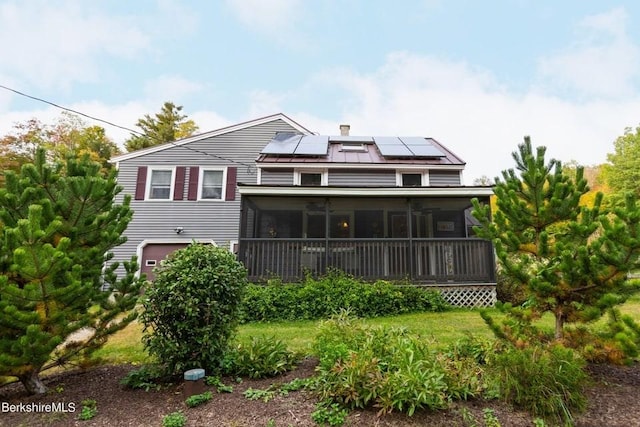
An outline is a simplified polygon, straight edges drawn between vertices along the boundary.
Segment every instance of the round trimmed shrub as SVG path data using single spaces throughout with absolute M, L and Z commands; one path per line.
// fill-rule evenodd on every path
M 240 304 L 246 284 L 247 269 L 228 250 L 205 244 L 199 244 L 194 242 L 186 248 L 176 251 L 156 270 L 154 283 L 149 286 L 143 299 L 144 311 L 141 316 L 144 327 L 143 340 L 145 347 L 169 373 L 176 373 L 193 368 L 204 368 L 209 372 L 217 372 L 220 368 L 225 354 L 237 328 Z

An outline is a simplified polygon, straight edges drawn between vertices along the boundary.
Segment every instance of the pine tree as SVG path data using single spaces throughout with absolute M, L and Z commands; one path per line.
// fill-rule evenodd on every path
M 502 179 L 496 178 L 495 190 L 497 210 L 492 221 L 489 206 L 483 206 L 475 199 L 473 215 L 482 223 L 476 230 L 479 236 L 493 241 L 500 266 L 508 276 L 524 287 L 529 299 L 527 303 L 535 317 L 550 311 L 555 317 L 555 339 L 562 339 L 566 322 L 585 322 L 599 318 L 609 309 L 625 301 L 637 288 L 626 280 L 627 273 L 636 266 L 640 252 L 640 207 L 633 196 L 629 195 L 624 206 L 606 212 L 602 206 L 603 194 L 597 194 L 592 206 L 581 206 L 580 200 L 589 190 L 581 167 L 577 167 L 574 177 L 563 171 L 562 164 L 555 160 L 545 161 L 546 147 L 539 147 L 534 151 L 528 136 L 513 155 L 517 171 L 510 169 L 502 172 Z
M 128 198 L 116 205 L 114 197 L 122 190 L 116 183 L 114 171 L 105 176 L 99 163 L 92 162 L 87 155 L 82 158 L 68 157 L 65 163 L 47 164 L 44 150 L 38 150 L 34 164 L 24 164 L 19 173 L 7 172 L 6 187 L 0 190 L 0 375 L 18 377 L 29 393 L 43 393 L 47 390 L 38 376 L 41 371 L 56 365 L 62 365 L 77 357 L 85 357 L 105 343 L 108 335 L 124 327 L 136 317 L 132 310 L 137 300 L 142 281 L 134 276 L 137 266 L 135 259 L 124 263 L 124 275 L 120 278 L 115 274 L 119 264 L 111 262 L 111 249 L 125 241 L 123 234 L 132 216 Z M 68 336 L 86 327 L 90 334 L 84 341 L 68 341 Z
M 193 120 L 186 120 L 187 116 L 181 113 L 183 106 L 177 106 L 171 102 L 165 102 L 162 107 L 160 112 L 153 117 L 147 114 L 143 118 L 139 119 L 136 125 L 142 130 L 142 135 L 133 135 L 124 143 L 128 151 L 133 151 L 177 140 L 191 135 L 197 131 L 198 127 Z

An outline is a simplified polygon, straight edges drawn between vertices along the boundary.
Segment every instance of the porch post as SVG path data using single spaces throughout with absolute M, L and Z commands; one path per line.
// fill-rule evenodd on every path
M 321 274 L 326 274 L 329 263 L 330 254 L 329 253 L 329 244 L 330 222 L 330 201 L 328 197 L 325 200 L 325 252 L 324 250 L 325 257 L 324 270 Z
M 408 198 L 407 201 L 408 206 L 407 213 L 408 217 L 407 219 L 408 223 L 407 227 L 408 231 L 409 245 L 409 275 L 412 280 L 415 278 L 414 258 L 413 241 L 413 226 L 412 206 L 411 199 Z

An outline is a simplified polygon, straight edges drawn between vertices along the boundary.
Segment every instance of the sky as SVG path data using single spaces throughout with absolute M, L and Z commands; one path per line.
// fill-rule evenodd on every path
M 483 176 L 493 178 L 514 165 L 511 154 L 528 134 L 535 146 L 546 145 L 548 157 L 590 165 L 605 163 L 614 141 L 628 129 L 640 126 L 640 25 L 640 2 L 596 0 L 343 0 L 135 0 L 54 0 L 0 0 L 0 85 L 133 129 L 139 117 L 158 112 L 165 101 L 175 102 L 205 132 L 229 125 L 281 112 L 316 133 L 338 135 L 340 124 L 350 124 L 352 135 L 422 136 L 435 138 L 467 162 L 465 184 Z M 61 110 L 0 88 L 0 136 L 10 132 L 15 124 L 34 118 L 51 125 L 60 115 Z M 99 122 L 115 142 L 122 144 L 131 133 Z

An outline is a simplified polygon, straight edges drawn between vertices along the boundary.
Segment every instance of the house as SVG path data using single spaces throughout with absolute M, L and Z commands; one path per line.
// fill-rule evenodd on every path
M 435 139 L 420 137 L 352 136 L 348 125 L 341 126 L 339 136 L 316 135 L 281 113 L 169 143 L 115 157 L 124 191 L 133 196 L 132 207 L 135 213 L 127 231 L 128 242 L 117 249 L 116 258 L 138 254 L 142 271 L 152 277 L 152 271 L 167 254 L 195 240 L 230 247 L 247 267 L 251 281 L 276 275 L 286 281 L 299 279 L 306 273 L 321 274 L 334 267 L 366 279 L 406 279 L 452 291 L 449 299 L 471 300 L 475 304 L 492 304 L 495 300 L 495 264 L 491 243 L 473 236 L 470 200 L 475 197 L 488 203 L 492 188 L 484 186 L 465 186 L 463 181 L 464 161 Z

